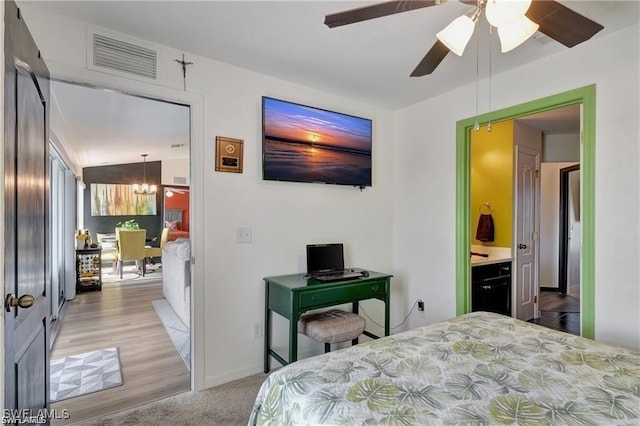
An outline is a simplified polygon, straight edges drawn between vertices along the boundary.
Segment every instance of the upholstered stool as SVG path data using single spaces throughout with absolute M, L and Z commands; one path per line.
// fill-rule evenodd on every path
M 300 317 L 298 324 L 298 332 L 325 344 L 325 353 L 330 351 L 330 344 L 344 342 L 351 340 L 353 345 L 358 344 L 357 338 L 366 328 L 366 320 L 357 314 L 335 309 L 324 312 L 305 314 Z

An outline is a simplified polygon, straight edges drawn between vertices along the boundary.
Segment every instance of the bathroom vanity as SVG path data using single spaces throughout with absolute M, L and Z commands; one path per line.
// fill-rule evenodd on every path
M 471 251 L 471 311 L 487 311 L 512 316 L 512 260 L 510 248 L 474 246 Z

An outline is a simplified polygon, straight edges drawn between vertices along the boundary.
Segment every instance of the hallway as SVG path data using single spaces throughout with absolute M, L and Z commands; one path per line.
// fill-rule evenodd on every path
M 564 295 L 558 292 L 552 291 L 540 291 L 540 305 L 541 317 L 530 321 L 537 324 L 550 328 L 570 333 L 576 335 L 580 335 L 580 299 L 568 294 Z M 579 295 L 579 290 L 573 289 L 573 294 Z
M 64 320 L 50 354 L 52 359 L 115 346 L 119 349 L 123 385 L 113 388 L 53 403 L 52 409 L 68 409 L 71 417 L 63 423 L 69 424 L 161 399 L 190 390 L 190 373 L 153 308 L 151 301 L 163 298 L 161 274 L 157 274 L 159 279 L 127 280 L 116 282 L 104 283 L 102 291 L 80 292 L 73 301 L 69 301 Z

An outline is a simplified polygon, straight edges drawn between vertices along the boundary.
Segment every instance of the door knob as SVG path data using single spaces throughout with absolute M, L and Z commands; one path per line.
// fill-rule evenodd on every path
M 526 249 L 527 247 L 527 245 L 525 244 L 519 244 L 518 247 L 520 249 Z
M 13 294 L 9 294 L 6 299 L 5 303 L 5 307 L 8 313 L 12 308 L 18 306 L 22 308 L 28 308 L 32 306 L 34 302 L 35 298 L 31 295 L 27 294 L 24 295 L 19 298 Z

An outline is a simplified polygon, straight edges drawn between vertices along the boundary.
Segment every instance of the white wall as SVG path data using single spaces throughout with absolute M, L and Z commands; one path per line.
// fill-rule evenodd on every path
M 598 340 L 636 349 L 640 349 L 640 339 L 639 208 L 639 103 L 639 25 L 589 42 L 503 74 L 494 76 L 492 80 L 492 104 L 496 110 L 596 83 L 595 222 L 595 333 Z M 454 255 L 455 233 L 455 121 L 475 115 L 475 85 L 470 85 L 443 95 L 406 108 L 396 113 L 396 135 L 394 157 L 394 270 L 407 290 L 406 301 L 420 296 L 426 303 L 424 317 L 411 322 L 412 326 L 455 316 L 455 262 Z
M 178 185 L 189 186 L 190 182 L 190 178 L 189 159 L 176 159 L 172 160 L 162 160 L 161 171 L 162 175 L 161 180 L 162 185 L 166 185 L 173 186 Z M 181 182 L 185 178 L 187 182 L 181 183 L 176 183 L 176 179 Z
M 77 153 L 72 149 L 71 139 L 67 128 L 63 124 L 66 122 L 62 116 L 59 106 L 55 97 L 55 93 L 51 90 L 50 105 L 50 121 L 51 125 L 50 132 L 52 141 L 62 156 L 67 165 L 73 172 L 75 176 L 82 177 L 82 168 L 78 165 L 80 164 Z
M 581 188 L 581 174 L 577 171 L 569 173 L 568 180 L 569 203 L 568 208 L 568 235 L 567 272 L 567 293 L 575 297 L 581 294 L 581 266 L 582 224 L 580 200 Z
M 558 288 L 559 248 L 559 170 L 577 163 L 570 162 L 568 163 L 541 163 L 540 182 L 541 195 L 540 210 L 540 235 L 539 239 L 540 247 L 540 286 L 550 288 Z
M 302 272 L 306 269 L 304 247 L 308 243 L 341 241 L 345 243 L 345 264 L 389 272 L 392 266 L 392 233 L 393 113 L 365 104 L 188 54 L 186 59 L 195 63 L 188 71 L 188 89 L 203 96 L 203 142 L 192 145 L 191 170 L 196 166 L 203 170 L 202 177 L 191 175 L 192 186 L 201 185 L 201 192 L 194 192 L 196 214 L 203 214 L 202 226 L 198 229 L 193 221 L 192 235 L 201 241 L 202 252 L 195 261 L 204 271 L 195 306 L 201 306 L 196 322 L 195 339 L 203 342 L 204 359 L 200 372 L 204 386 L 210 386 L 261 371 L 263 356 L 263 340 L 252 338 L 253 323 L 263 321 L 264 286 L 262 278 L 266 276 Z M 285 99 L 373 119 L 374 129 L 373 162 L 373 187 L 361 191 L 353 187 L 261 181 L 261 99 L 263 95 Z M 161 57 L 168 58 L 169 63 L 161 63 L 164 79 L 156 85 L 140 84 L 85 69 L 85 24 L 50 14 L 43 16 L 27 2 L 22 4 L 25 19 L 53 76 L 74 76 L 76 80 L 119 86 L 134 86 L 150 95 L 166 93 L 161 88 L 182 89 L 181 69 L 170 62 L 183 53 L 164 47 Z M 244 174 L 214 172 L 215 136 L 226 136 L 244 140 Z M 235 244 L 236 227 L 252 227 L 254 241 L 250 244 Z M 323 352 L 322 344 L 310 349 L 303 343 L 301 352 Z M 283 322 L 277 322 L 277 336 L 284 336 L 286 332 Z M 405 311 L 392 306 L 394 318 L 405 316 Z
M 580 134 L 555 134 L 553 135 L 544 135 L 543 139 L 542 162 L 568 161 L 579 162 L 580 160 Z

